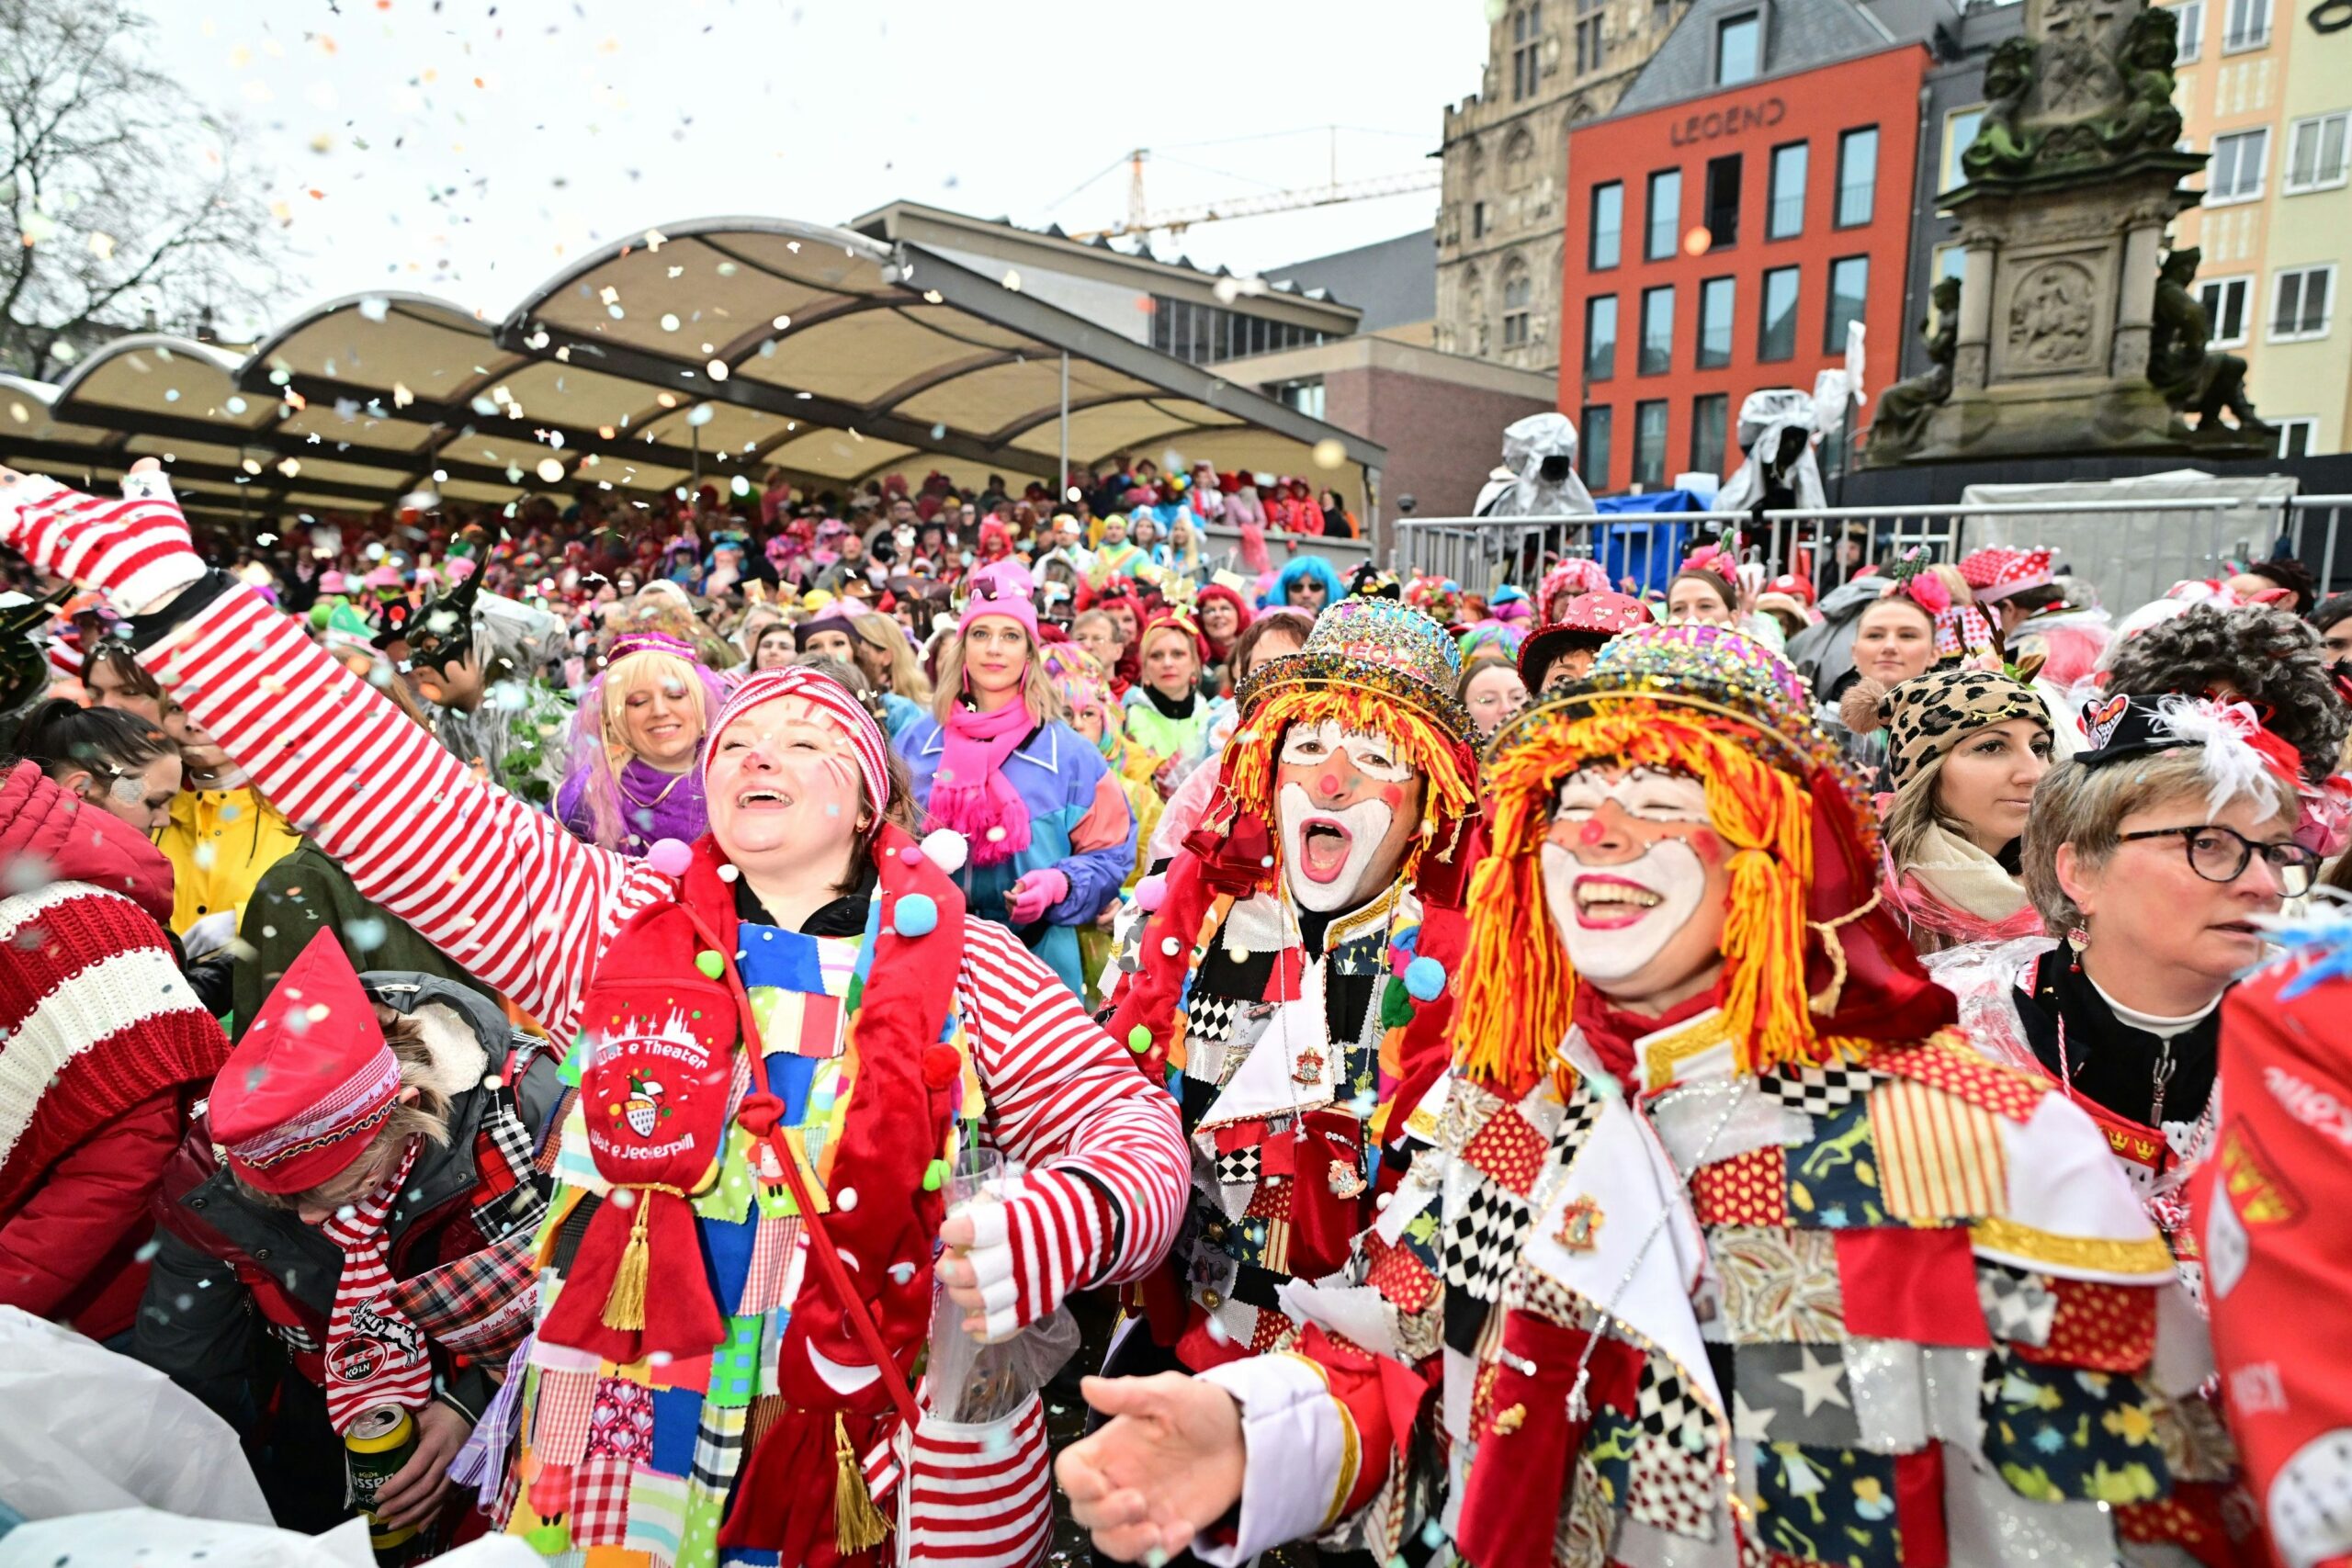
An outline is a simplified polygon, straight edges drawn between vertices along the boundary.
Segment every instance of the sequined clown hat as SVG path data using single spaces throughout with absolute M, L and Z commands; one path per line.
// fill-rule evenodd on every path
M 1712 829 L 1729 851 L 1730 890 L 1723 936 L 1722 1023 L 1740 1071 L 1821 1064 L 1866 1055 L 1874 1042 L 1921 1038 L 1952 1021 L 1951 997 L 1928 978 L 1877 894 L 1877 851 L 1860 783 L 1812 716 L 1809 691 L 1792 669 L 1759 644 L 1726 627 L 1683 624 L 1634 629 L 1608 643 L 1585 678 L 1557 688 L 1499 731 L 1487 752 L 1488 848 L 1471 893 L 1472 927 L 1462 1009 L 1461 1061 L 1473 1076 L 1495 1085 L 1524 1085 L 1563 1067 L 1558 1053 L 1571 1022 L 1577 978 L 1548 910 L 1539 859 L 1562 782 L 1585 766 L 1641 766 L 1689 775 L 1704 784 Z
M 1301 651 L 1257 664 L 1236 694 L 1243 723 L 1227 750 L 1225 778 L 1227 793 L 1239 807 L 1272 820 L 1274 764 L 1283 731 L 1293 724 L 1335 720 L 1347 728 L 1393 737 L 1430 784 L 1424 833 L 1434 831 L 1437 820 L 1458 821 L 1476 809 L 1476 766 L 1469 713 L 1454 694 L 1462 659 L 1455 641 L 1430 615 L 1393 599 L 1351 596 L 1336 602 L 1317 618 Z

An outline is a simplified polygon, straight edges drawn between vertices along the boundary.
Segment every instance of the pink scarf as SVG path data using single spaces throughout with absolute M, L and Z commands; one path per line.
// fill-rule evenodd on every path
M 422 1408 L 432 1396 L 432 1367 L 424 1332 L 385 1299 L 394 1282 L 389 1268 L 386 1218 L 417 1156 L 420 1142 L 413 1138 L 398 1168 L 357 1205 L 347 1205 L 319 1228 L 345 1255 L 328 1324 L 324 1358 L 325 1397 L 331 1427 L 344 1434 L 366 1413 L 390 1404 L 411 1409 Z
M 971 863 L 983 867 L 1004 863 L 1031 843 L 1031 824 L 1027 807 L 1012 784 L 1001 773 L 1002 765 L 1036 725 L 1023 699 L 987 714 L 958 705 L 944 726 L 944 752 L 932 786 L 927 829 L 949 829 L 966 837 Z

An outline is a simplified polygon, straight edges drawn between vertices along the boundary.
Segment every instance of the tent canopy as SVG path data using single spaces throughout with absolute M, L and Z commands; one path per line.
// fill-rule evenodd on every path
M 1383 449 L 1191 364 L 1161 354 L 1021 292 L 1017 276 L 989 279 L 910 243 L 888 244 L 841 229 L 769 219 L 716 218 L 667 226 L 606 247 L 536 290 L 500 322 L 424 296 L 388 292 L 341 299 L 298 317 L 242 357 L 177 336 L 127 335 L 89 355 L 56 388 L 0 377 L 0 453 L 19 465 L 92 481 L 110 479 L 141 455 L 164 456 L 192 509 L 236 516 L 386 506 L 423 488 L 460 502 L 505 502 L 525 492 L 603 484 L 626 498 L 779 467 L 805 486 L 847 490 L 895 469 L 916 480 L 935 468 L 968 491 L 990 475 L 1052 482 L 1065 439 L 1074 467 L 1124 454 L 1301 475 L 1371 496 Z

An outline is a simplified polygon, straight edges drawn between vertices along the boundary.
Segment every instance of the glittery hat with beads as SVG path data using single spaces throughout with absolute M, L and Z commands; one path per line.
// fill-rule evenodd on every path
M 1880 1042 L 1918 1039 L 1952 1021 L 1952 1000 L 1920 970 L 1908 942 L 1878 897 L 1877 851 L 1860 784 L 1812 716 L 1808 687 L 1785 662 L 1746 636 L 1717 626 L 1680 625 L 1635 629 L 1611 641 L 1584 679 L 1556 689 L 1498 732 L 1488 751 L 1488 847 L 1474 885 L 1460 1059 L 1472 1076 L 1497 1085 L 1525 1084 L 1557 1067 L 1556 1052 L 1570 1025 L 1577 977 L 1547 912 L 1539 856 L 1562 783 L 1579 769 L 1597 766 L 1646 767 L 1696 778 L 1705 786 L 1711 827 L 1731 849 L 1724 997 L 1737 1067 L 1749 1072 L 1863 1056 Z

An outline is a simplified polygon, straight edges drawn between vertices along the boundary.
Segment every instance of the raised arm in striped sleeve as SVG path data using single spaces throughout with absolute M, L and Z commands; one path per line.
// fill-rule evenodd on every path
M 990 1133 L 999 1150 L 1035 1170 L 1084 1173 L 1116 1209 L 1117 1224 L 1093 1258 L 1076 1260 L 1072 1284 L 1121 1282 L 1140 1276 L 1167 1253 L 1182 1215 L 1190 1179 L 1190 1161 L 1172 1100 L 1136 1071 L 1128 1055 L 1087 1015 L 1066 986 L 1008 930 L 990 922 L 970 919 L 958 989 L 989 1105 Z
M 460 965 L 513 998 L 560 1040 L 569 1038 L 588 977 L 607 942 L 635 910 L 671 896 L 668 880 L 648 867 L 578 841 L 551 818 L 474 778 L 467 768 L 249 589 L 239 585 L 218 596 L 138 657 L 251 777 L 254 785 L 345 869 L 361 893 L 405 919 Z

